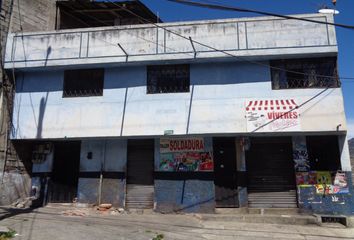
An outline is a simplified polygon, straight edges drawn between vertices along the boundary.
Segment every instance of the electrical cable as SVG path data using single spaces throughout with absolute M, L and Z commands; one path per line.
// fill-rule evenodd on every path
M 170 47 L 164 46 L 164 45 L 160 43 L 156 43 L 155 41 L 149 40 L 145 38 L 131 34 L 130 34 L 128 30 L 127 33 L 128 34 L 131 36 L 133 36 L 150 43 L 156 44 L 161 47 L 166 47 L 164 48 L 172 50 L 174 51 L 178 51 L 175 49 Z M 85 13 L 79 12 L 82 16 L 87 16 L 94 20 L 99 22 L 105 25 L 106 26 L 112 26 L 108 24 L 95 17 Z M 99 38 L 95 38 L 98 40 L 104 42 L 113 46 L 118 47 L 117 43 L 115 43 L 109 42 Z M 72 15 L 66 11 L 62 11 L 65 13 L 69 15 Z M 189 56 L 193 54 L 190 53 L 184 53 Z M 72 7 L 68 7 L 72 10 L 76 10 Z
M 281 114 L 275 118 L 260 126 L 253 130 L 252 132 L 255 132 L 270 124 L 286 115 L 291 112 L 300 108 L 313 100 L 321 95 L 329 89 L 328 87 L 323 90 L 310 98 L 304 102 L 294 108 L 291 109 Z
M 116 4 L 115 5 L 119 7 L 121 7 L 120 8 L 130 12 L 134 15 L 145 20 L 146 21 L 171 33 L 181 37 L 190 41 L 192 41 L 202 46 L 208 47 L 215 50 L 215 51 L 219 51 L 224 53 L 233 57 L 238 57 L 223 50 L 219 50 L 215 48 L 199 42 L 186 37 L 180 34 L 165 28 L 157 24 L 147 20 L 137 14 L 134 13 L 127 9 L 123 8 Z M 294 109 L 289 110 L 288 112 L 284 113 L 268 122 L 264 124 L 258 128 L 252 131 L 253 132 L 255 132 L 264 127 L 279 119 L 287 113 L 293 111 L 302 107 L 313 100 L 318 97 L 330 88 L 327 87 L 319 93 L 313 96 L 306 101 L 301 104 Z M 284 70 L 288 72 L 292 72 L 294 73 L 306 75 L 305 73 L 301 73 L 292 71 L 288 71 L 284 69 L 280 69 L 281 70 Z M 265 65 L 268 67 L 272 67 L 273 66 Z M 317 75 L 315 76 L 319 76 L 321 75 Z M 354 79 L 354 78 L 350 78 L 350 79 Z M 108 0 L 108 1 L 112 2 L 109 0 Z M 278 68 L 275 69 L 277 69 L 279 70 Z
M 354 26 L 352 25 L 341 24 L 335 23 L 327 22 L 316 20 L 305 18 L 296 17 L 294 16 L 284 15 L 273 13 L 268 12 L 249 9 L 235 7 L 217 4 L 210 4 L 185 0 L 168 0 L 166 1 L 182 4 L 191 6 L 198 7 L 213 9 L 227 11 L 232 11 L 243 12 L 254 13 L 262 15 L 269 16 L 278 17 L 286 19 L 298 20 L 303 21 L 315 23 L 329 25 L 340 27 L 347 29 L 354 30 Z
M 191 41 L 203 47 L 205 47 L 215 51 L 223 53 L 228 56 L 233 57 L 240 60 L 241 61 L 250 63 L 273 69 L 286 72 L 291 73 L 307 76 L 313 76 L 327 78 L 333 79 L 337 80 L 339 78 L 336 76 L 330 76 L 315 74 L 314 75 L 305 73 L 303 72 L 294 71 L 273 66 L 259 62 L 246 59 L 240 57 L 236 55 L 232 54 L 227 51 L 218 49 L 209 45 L 203 43 L 192 39 L 181 34 L 171 30 L 165 27 L 148 20 L 133 12 L 115 3 L 110 0 L 106 0 L 109 2 L 122 9 L 143 20 L 147 23 L 151 24 L 168 32 L 175 35 L 185 39 L 189 41 Z M 340 79 L 347 79 L 354 80 L 354 77 L 340 77 Z

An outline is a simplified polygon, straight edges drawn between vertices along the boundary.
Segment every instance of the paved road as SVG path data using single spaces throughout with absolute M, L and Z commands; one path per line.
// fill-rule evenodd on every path
M 163 234 L 164 240 L 197 239 L 201 239 L 205 240 L 212 239 L 223 239 L 227 240 L 240 239 L 298 239 L 315 240 L 319 239 L 323 240 L 336 239 L 354 239 L 354 229 L 346 228 L 338 224 L 334 224 L 323 227 L 312 225 L 303 226 L 295 225 L 268 224 L 237 222 L 209 220 L 203 220 L 193 215 L 136 214 L 105 215 L 89 212 L 82 211 L 79 213 L 88 213 L 83 216 L 67 216 L 63 215 L 63 209 L 48 207 L 38 209 L 30 211 L 20 211 L 10 212 L 5 209 L 0 207 L 0 226 L 6 226 L 16 230 L 20 235 L 14 238 L 17 240 L 46 240 L 50 239 L 61 240 L 81 239 L 88 240 L 117 240 L 136 239 L 147 240 L 151 239 L 159 234 Z

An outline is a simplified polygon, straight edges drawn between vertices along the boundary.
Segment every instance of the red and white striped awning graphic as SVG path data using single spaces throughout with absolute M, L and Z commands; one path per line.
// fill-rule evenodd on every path
M 296 104 L 294 99 L 287 99 L 283 100 L 253 100 L 248 102 L 246 109 L 246 111 L 267 110 L 290 110 L 296 108 L 297 108 L 298 105 Z

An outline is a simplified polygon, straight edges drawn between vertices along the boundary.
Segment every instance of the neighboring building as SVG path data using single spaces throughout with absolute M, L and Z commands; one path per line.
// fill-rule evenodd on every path
M 123 25 L 128 24 L 138 24 L 142 22 L 136 15 L 142 16 L 146 21 L 161 22 L 161 20 L 156 16 L 140 2 L 134 1 L 99 2 L 98 3 L 83 0 L 77 1 L 33 0 L 5 0 L 0 1 L 1 9 L 1 17 L 0 21 L 1 27 L 1 64 L 5 53 L 5 48 L 8 32 L 16 33 L 20 37 L 24 32 L 49 31 L 64 29 L 105 26 Z M 16 201 L 20 198 L 24 198 L 30 194 L 32 163 L 29 161 L 22 160 L 28 158 L 27 154 L 32 152 L 32 146 L 11 141 L 9 137 L 13 122 L 10 117 L 13 107 L 13 87 L 15 83 L 13 75 L 15 73 L 11 67 L 5 72 L 1 66 L 0 95 L 0 117 L 1 121 L 0 138 L 0 205 L 5 205 Z M 130 12 L 123 11 L 118 7 L 123 7 Z M 23 46 L 25 51 L 26 46 Z
M 12 203 L 20 198 L 24 198 L 30 194 L 31 179 L 29 175 L 32 165 L 20 160 L 21 151 L 26 152 L 31 151 L 31 149 L 22 149 L 22 146 L 16 146 L 9 140 L 11 121 L 10 117 L 13 105 L 13 91 L 12 70 L 5 72 L 3 69 L 3 60 L 5 53 L 5 48 L 8 32 L 17 32 L 20 36 L 21 32 L 55 30 L 55 12 L 56 14 L 55 0 L 2 0 L 0 3 L 1 10 L 0 21 L 1 28 L 0 43 L 1 64 L 0 71 L 0 136 L 0 205 L 4 205 Z
M 22 161 L 32 161 L 32 192 L 38 197 L 37 204 L 52 202 L 77 202 L 94 204 L 106 202 L 125 208 L 152 208 L 161 212 L 213 212 L 216 207 L 290 207 L 316 213 L 349 214 L 351 200 L 351 168 L 347 140 L 343 98 L 337 71 L 337 45 L 334 26 L 270 17 L 232 19 L 88 28 L 9 35 L 5 59 L 5 69 L 14 69 L 16 76 L 16 89 L 13 113 L 12 141 L 32 149 Z M 296 16 L 333 23 L 332 15 L 306 14 Z

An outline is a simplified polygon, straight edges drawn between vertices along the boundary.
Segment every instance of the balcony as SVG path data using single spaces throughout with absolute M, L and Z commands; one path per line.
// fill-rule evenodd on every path
M 154 25 L 137 25 L 97 28 L 91 28 L 30 33 L 17 33 L 9 34 L 6 47 L 5 64 L 5 69 L 18 68 L 22 69 L 30 68 L 93 64 L 117 65 L 117 64 L 161 61 L 180 60 L 205 61 L 209 58 L 228 58 L 233 57 L 218 50 L 224 51 L 241 59 L 267 59 L 292 57 L 297 56 L 302 57 L 306 56 L 337 55 L 337 45 L 334 27 L 329 25 L 271 17 L 256 17 L 250 18 L 170 23 L 159 23 L 158 27 Z M 295 15 L 295 16 L 333 23 L 333 16 L 320 14 Z M 193 40 L 205 44 L 204 47 Z

